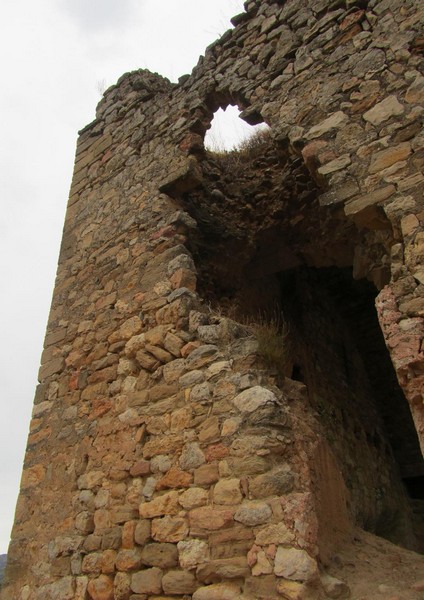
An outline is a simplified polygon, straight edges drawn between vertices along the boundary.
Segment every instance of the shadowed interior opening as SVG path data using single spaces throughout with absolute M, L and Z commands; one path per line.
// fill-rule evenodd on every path
M 399 385 L 378 322 L 374 302 L 379 289 L 390 279 L 390 256 L 393 234 L 389 225 L 370 231 L 349 221 L 340 207 L 320 205 L 321 185 L 308 170 L 296 149 L 274 139 L 270 130 L 256 135 L 238 151 L 206 152 L 197 155 L 203 178 L 200 185 L 177 196 L 183 206 L 198 223 L 197 231 L 189 240 L 198 271 L 198 289 L 204 300 L 237 320 L 275 312 L 282 314 L 290 331 L 291 377 L 306 384 L 309 399 L 325 436 L 338 459 L 350 497 L 350 512 L 355 523 L 395 542 L 415 549 L 419 549 L 422 529 L 420 511 L 414 515 L 406 493 L 418 502 L 416 490 L 424 469 L 415 429 L 407 402 Z

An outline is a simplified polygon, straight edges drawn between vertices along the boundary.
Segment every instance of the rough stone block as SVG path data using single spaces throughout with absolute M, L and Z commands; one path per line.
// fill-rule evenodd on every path
M 182 570 L 172 570 L 163 575 L 162 584 L 163 589 L 166 594 L 173 594 L 180 595 L 193 593 L 199 586 L 193 574 Z
M 131 577 L 131 590 L 138 594 L 160 594 L 162 591 L 162 583 L 163 571 L 156 567 L 146 569 L 133 574 Z
M 285 577 L 287 579 L 302 582 L 313 580 L 318 577 L 318 570 L 316 561 L 309 556 L 305 550 L 301 550 L 294 548 L 286 548 L 282 546 L 279 546 L 276 553 L 274 571 L 277 576 Z
M 143 564 L 153 567 L 157 567 L 163 569 L 171 568 L 178 565 L 178 554 L 177 545 L 170 543 L 151 543 L 142 548 L 141 557 Z

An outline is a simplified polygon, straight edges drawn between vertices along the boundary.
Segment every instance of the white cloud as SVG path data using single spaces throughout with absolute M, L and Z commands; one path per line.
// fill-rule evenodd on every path
M 133 0 L 59 0 L 59 7 L 67 13 L 85 33 L 124 30 L 134 17 L 141 3 Z

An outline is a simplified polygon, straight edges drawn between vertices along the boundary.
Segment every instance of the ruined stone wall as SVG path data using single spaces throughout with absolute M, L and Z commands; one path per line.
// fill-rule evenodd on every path
M 256 341 L 236 322 L 208 309 L 197 292 L 197 278 L 203 267 L 193 261 L 204 254 L 213 266 L 218 260 L 210 246 L 214 212 L 224 214 L 227 225 L 217 237 L 222 265 L 237 257 L 241 278 L 227 299 L 261 295 L 261 281 L 276 289 L 279 273 L 292 268 L 351 268 L 355 278 L 366 278 L 378 288 L 377 313 L 391 358 L 423 443 L 423 197 L 424 184 L 422 40 L 423 9 L 419 0 L 246 2 L 246 12 L 234 19 L 235 28 L 209 47 L 193 71 L 176 85 L 144 70 L 124 75 L 99 104 L 96 120 L 80 133 L 58 269 L 9 555 L 7 583 L 1 597 L 23 600 L 138 600 L 185 597 L 197 600 L 322 597 L 319 573 L 356 520 L 338 447 L 344 434 L 332 442 L 317 415 L 313 385 L 277 377 L 261 362 Z M 281 158 L 268 173 L 272 190 L 259 198 L 260 187 L 252 183 L 250 209 L 238 212 L 230 229 L 232 198 L 222 208 L 213 208 L 209 166 L 202 140 L 217 107 L 237 103 L 248 123 L 266 121 Z M 281 205 L 268 216 L 266 194 Z M 214 186 L 221 194 L 233 192 L 216 178 Z M 284 164 L 286 175 L 280 177 L 278 164 Z

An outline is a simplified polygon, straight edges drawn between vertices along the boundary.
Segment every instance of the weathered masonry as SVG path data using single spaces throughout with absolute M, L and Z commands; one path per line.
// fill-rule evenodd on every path
M 415 552 L 423 548 L 423 528 L 419 516 L 424 469 L 420 448 L 424 443 L 423 383 L 424 239 L 424 146 L 423 5 L 421 0 L 258 0 L 245 2 L 245 12 L 232 19 L 235 27 L 207 49 L 192 73 L 176 84 L 144 70 L 125 74 L 100 102 L 96 120 L 80 132 L 54 295 L 42 359 L 2 600 L 142 600 L 188 598 L 199 600 L 311 599 L 347 597 L 350 581 L 340 582 L 334 556 L 359 527 Z M 225 154 L 206 152 L 202 141 L 217 108 L 237 104 L 248 124 L 265 122 L 271 130 L 242 151 Z M 411 554 L 408 585 L 419 579 Z M 405 588 L 403 598 L 418 598 L 417 586 Z M 377 598 L 376 582 L 370 581 L 368 598 Z

